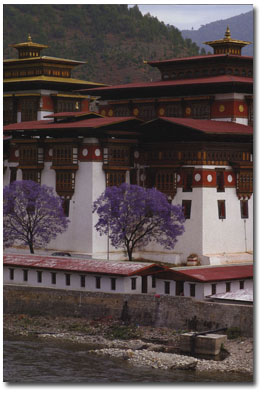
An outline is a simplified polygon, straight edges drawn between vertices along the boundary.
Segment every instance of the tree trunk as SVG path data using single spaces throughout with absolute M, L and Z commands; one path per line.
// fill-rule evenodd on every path
M 29 245 L 30 253 L 33 254 L 34 254 L 34 250 L 33 245 L 32 243 L 27 244 Z
M 127 249 L 128 259 L 130 261 L 132 261 L 132 255 L 133 249 L 128 246 L 127 245 Z

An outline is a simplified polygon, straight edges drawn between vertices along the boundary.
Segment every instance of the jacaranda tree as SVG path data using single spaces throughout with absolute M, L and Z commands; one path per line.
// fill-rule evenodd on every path
M 112 245 L 116 248 L 123 247 L 126 251 L 129 259 L 131 262 L 134 249 L 136 246 L 141 247 L 146 246 L 149 242 L 154 241 L 160 244 L 166 249 L 171 249 L 175 246 L 178 236 L 182 235 L 184 231 L 183 223 L 185 219 L 180 205 L 173 206 L 168 201 L 166 195 L 153 188 L 149 190 L 136 185 L 130 185 L 125 183 L 117 187 L 115 186 L 106 188 L 105 192 L 93 203 L 93 212 L 98 213 L 99 219 L 95 227 L 100 235 L 108 235 Z
M 30 180 L 16 181 L 5 187 L 3 193 L 3 234 L 4 246 L 8 247 L 17 244 L 23 244 L 28 246 L 32 254 L 35 247 L 43 247 L 46 245 L 59 234 L 64 232 L 67 228 L 69 221 L 65 216 L 62 207 L 62 202 L 60 197 L 54 195 L 53 188 L 42 185 Z

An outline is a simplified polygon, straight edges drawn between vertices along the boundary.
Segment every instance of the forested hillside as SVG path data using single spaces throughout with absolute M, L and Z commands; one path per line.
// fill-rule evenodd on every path
M 143 60 L 157 60 L 169 58 L 196 55 L 200 53 L 198 46 L 189 39 L 183 39 L 180 31 L 172 26 L 166 25 L 148 14 L 143 16 L 137 6 L 130 8 L 126 5 L 58 5 L 16 4 L 12 5 L 4 5 L 4 58 L 12 58 L 17 57 L 16 50 L 7 45 L 26 41 L 30 32 L 33 41 L 50 46 L 41 53 L 45 55 L 84 61 L 88 63 L 78 67 L 74 72 L 74 77 L 111 84 L 153 80 L 160 78 L 159 72 L 144 64 Z
M 254 17 L 253 12 L 249 12 L 231 18 L 210 23 L 202 26 L 197 30 L 183 30 L 182 33 L 183 37 L 189 38 L 193 41 L 199 46 L 207 51 L 213 51 L 210 47 L 202 44 L 203 42 L 223 38 L 227 25 L 229 26 L 231 33 L 231 38 L 247 41 L 253 42 L 253 19 Z M 242 54 L 248 56 L 253 56 L 253 44 L 247 46 L 242 50 Z

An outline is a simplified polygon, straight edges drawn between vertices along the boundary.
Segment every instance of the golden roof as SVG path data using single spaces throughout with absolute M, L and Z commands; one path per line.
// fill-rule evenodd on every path
M 50 76 L 41 75 L 40 76 L 32 77 L 27 77 L 11 78 L 7 78 L 2 81 L 5 83 L 26 82 L 33 82 L 37 81 L 42 82 L 40 81 L 49 82 L 58 82 L 66 84 L 81 84 L 97 86 L 106 86 L 105 84 L 81 80 L 76 79 L 72 78 L 48 77 Z
M 251 42 L 245 41 L 233 39 L 231 37 L 229 26 L 227 26 L 227 27 L 224 38 L 222 39 L 211 41 L 204 42 L 204 44 L 212 46 L 212 47 L 227 44 L 232 44 L 237 45 L 242 47 L 246 45 L 253 43 Z
M 13 47 L 19 49 L 25 47 L 31 47 L 43 49 L 48 47 L 49 46 L 40 44 L 36 43 L 33 43 L 31 37 L 29 33 L 28 37 L 28 41 L 26 42 L 16 44 L 12 44 L 8 46 Z

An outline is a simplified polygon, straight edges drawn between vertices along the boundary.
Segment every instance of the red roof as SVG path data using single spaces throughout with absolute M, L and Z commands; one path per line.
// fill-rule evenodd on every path
M 175 58 L 166 60 L 156 61 L 148 61 L 147 64 L 156 66 L 160 64 L 171 63 L 186 61 L 190 61 L 195 60 L 193 61 L 201 60 L 221 58 L 223 57 L 226 58 L 237 58 L 242 59 L 253 60 L 253 57 L 251 56 L 231 55 L 232 54 L 210 54 L 212 55 L 195 56 L 189 57 Z
M 150 82 L 143 82 L 133 83 L 103 87 L 98 88 L 84 89 L 78 90 L 81 92 L 88 91 L 97 93 L 99 96 L 101 91 L 102 92 L 121 89 L 150 88 L 155 87 L 170 87 L 188 85 L 215 84 L 222 83 L 220 84 L 229 83 L 242 83 L 253 84 L 253 78 L 236 76 L 230 75 L 221 75 L 215 76 L 202 78 L 184 79 L 173 80 Z
M 153 268 L 156 267 L 161 270 L 164 269 L 155 264 L 135 262 L 129 262 L 83 259 L 45 256 L 33 255 L 5 254 L 3 259 L 5 265 L 17 267 L 22 267 L 55 270 L 59 270 L 88 273 L 96 273 L 101 274 L 126 276 L 146 274 L 150 269 L 153 273 Z
M 4 126 L 4 131 L 27 130 L 31 130 L 64 129 L 91 128 L 98 128 L 114 124 L 125 122 L 132 120 L 139 122 L 141 122 L 141 120 L 134 117 L 98 117 L 94 118 L 79 120 L 72 122 L 56 122 L 56 123 L 52 120 L 42 120 L 38 121 L 22 122 L 8 125 Z
M 253 264 L 249 265 L 239 265 L 229 266 L 202 268 L 198 268 L 178 270 L 173 270 L 178 277 L 186 281 L 211 282 L 218 281 L 233 280 L 240 279 L 253 278 Z
M 164 117 L 159 117 L 158 119 L 154 119 L 142 125 L 143 128 L 147 124 L 154 123 L 158 121 L 163 121 L 182 126 L 201 131 L 205 133 L 214 134 L 232 134 L 249 135 L 253 135 L 253 127 L 244 125 L 238 123 L 226 121 L 207 120 L 199 119 L 184 118 Z

